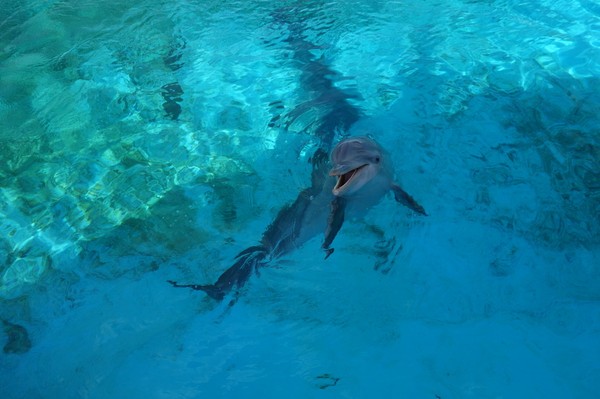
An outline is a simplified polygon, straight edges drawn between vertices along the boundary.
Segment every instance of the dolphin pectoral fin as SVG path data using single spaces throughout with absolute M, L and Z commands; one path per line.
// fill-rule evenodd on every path
M 335 197 L 331 204 L 331 210 L 328 218 L 327 227 L 325 233 L 325 237 L 324 241 L 322 245 L 322 249 L 326 252 L 325 259 L 326 259 L 334 252 L 334 248 L 329 248 L 343 224 L 344 219 L 345 205 L 345 199 L 341 197 Z
M 323 247 L 323 249 L 325 252 L 325 259 L 324 257 L 325 261 L 332 253 L 333 255 L 333 253 L 335 249 L 333 248 L 327 248 Z
M 391 188 L 394 194 L 395 200 L 405 206 L 417 213 L 427 216 L 427 214 L 423 207 L 419 204 L 406 192 L 402 188 L 396 184 L 392 184 Z

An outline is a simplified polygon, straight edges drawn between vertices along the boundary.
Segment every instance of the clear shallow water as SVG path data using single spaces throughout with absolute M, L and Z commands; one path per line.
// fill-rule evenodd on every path
M 0 7 L 0 317 L 3 321 L 0 385 L 4 397 L 249 397 L 361 397 L 394 396 L 420 398 L 593 397 L 598 390 L 600 347 L 600 135 L 600 10 L 595 2 L 375 2 L 333 3 L 203 2 L 197 5 L 153 2 L 107 5 L 92 3 L 6 1 Z M 240 250 L 256 243 L 270 220 L 310 182 L 310 156 L 326 132 L 345 132 L 355 135 L 369 133 L 390 151 L 400 183 L 428 210 L 430 217 L 418 218 L 387 198 L 363 220 L 346 223 L 336 242 L 336 255 L 323 262 L 318 238 L 253 278 L 233 309 L 215 305 L 201 293 L 172 289 L 164 280 L 212 282 Z

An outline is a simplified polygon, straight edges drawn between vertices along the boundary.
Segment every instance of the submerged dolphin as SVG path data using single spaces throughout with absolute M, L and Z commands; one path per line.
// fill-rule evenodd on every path
M 313 167 L 311 187 L 303 190 L 292 204 L 282 209 L 264 233 L 259 245 L 248 248 L 238 254 L 234 265 L 224 271 L 214 284 L 203 285 L 189 284 L 179 284 L 173 281 L 168 281 L 175 287 L 180 287 L 203 291 L 216 300 L 220 300 L 231 291 L 242 287 L 251 275 L 257 268 L 294 250 L 324 231 L 325 236 L 322 247 L 328 257 L 335 251 L 330 246 L 343 224 L 346 215 L 357 216 L 365 214 L 369 208 L 378 203 L 387 192 L 392 191 L 396 200 L 419 214 L 426 215 L 425 209 L 394 182 L 392 165 L 387 153 L 373 140 L 367 137 L 349 137 L 337 144 L 331 155 L 332 169 L 327 171 L 326 166 L 327 156 L 322 149 L 318 149 L 312 159 Z

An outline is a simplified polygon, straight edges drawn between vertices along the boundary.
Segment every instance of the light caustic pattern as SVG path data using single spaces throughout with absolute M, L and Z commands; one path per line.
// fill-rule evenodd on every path
M 598 319 L 585 325 L 576 305 L 582 300 L 592 314 L 600 297 L 600 116 L 600 9 L 593 1 L 479 2 L 475 1 L 343 2 L 201 2 L 194 4 L 152 1 L 106 4 L 102 2 L 6 1 L 0 7 L 0 316 L 7 330 L 18 331 L 18 325 L 41 329 L 56 314 L 66 315 L 85 298 L 84 282 L 110 281 L 115 289 L 160 274 L 161 282 L 178 273 L 193 281 L 214 278 L 237 251 L 255 243 L 278 210 L 310 182 L 309 159 L 319 141 L 317 129 L 340 96 L 362 116 L 348 133 L 374 135 L 392 155 L 401 182 L 432 214 L 425 220 L 413 220 L 386 201 L 369 215 L 366 229 L 345 225 L 340 246 L 361 259 L 358 268 L 375 269 L 389 280 L 360 281 L 397 297 L 395 301 L 349 299 L 356 314 L 338 304 L 339 297 L 353 298 L 360 277 L 345 276 L 357 285 L 326 287 L 334 294 L 316 304 L 318 282 L 270 269 L 271 283 L 297 289 L 302 307 L 277 306 L 268 295 L 254 299 L 277 319 L 332 320 L 339 327 L 360 316 L 385 330 L 384 320 L 402 317 L 454 324 L 506 313 L 528 320 L 538 318 L 560 334 L 585 334 L 598 328 Z M 424 264 L 401 275 L 402 295 L 392 282 L 399 264 Z M 141 296 L 158 306 L 159 300 L 138 289 Z M 504 284 L 530 287 L 530 291 L 507 288 Z M 590 390 L 589 380 L 574 385 Z M 308 249 L 297 256 L 314 259 Z M 212 260 L 200 268 L 196 258 Z M 328 314 L 312 315 L 315 306 Z M 366 230 L 371 238 L 358 240 Z

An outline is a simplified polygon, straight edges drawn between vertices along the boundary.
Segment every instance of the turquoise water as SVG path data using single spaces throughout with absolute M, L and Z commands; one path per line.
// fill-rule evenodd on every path
M 427 1 L 269 2 L 265 1 L 141 2 L 3 1 L 0 5 L 0 320 L 0 390 L 2 398 L 160 398 L 243 397 L 560 398 L 592 398 L 600 391 L 600 6 L 595 1 Z M 251 277 L 234 307 L 216 303 L 202 292 L 172 288 L 166 280 L 210 284 L 229 266 L 238 252 L 256 243 L 273 218 L 310 183 L 310 159 L 315 149 L 348 135 L 371 134 L 390 152 L 398 180 L 430 213 L 420 218 L 387 197 L 361 220 L 348 220 L 336 240 L 336 253 L 324 261 L 319 237 Z

